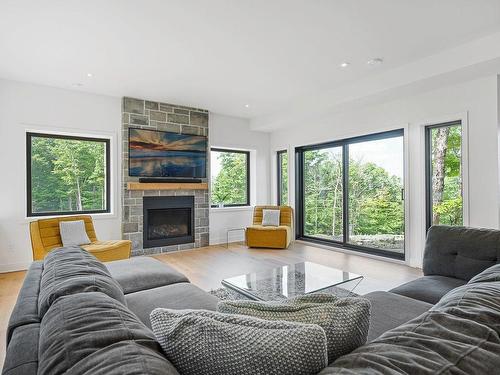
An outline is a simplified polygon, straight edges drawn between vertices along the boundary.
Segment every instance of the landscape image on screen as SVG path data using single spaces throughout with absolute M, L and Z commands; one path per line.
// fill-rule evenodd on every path
M 207 138 L 203 136 L 186 135 L 176 133 L 130 128 L 129 131 L 129 175 L 141 177 L 189 177 L 202 178 L 206 177 L 206 160 Z

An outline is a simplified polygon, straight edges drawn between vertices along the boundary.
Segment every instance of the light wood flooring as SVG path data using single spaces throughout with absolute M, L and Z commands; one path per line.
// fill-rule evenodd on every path
M 221 245 L 155 256 L 155 258 L 167 263 L 186 275 L 194 284 L 205 290 L 220 288 L 220 281 L 225 278 L 259 270 L 304 261 L 311 261 L 366 276 L 355 291 L 362 294 L 377 290 L 387 290 L 421 276 L 421 270 L 397 263 L 329 250 L 300 242 L 294 242 L 288 250 L 250 249 L 239 243 L 230 244 L 229 249 Z M 5 353 L 6 327 L 24 278 L 25 271 L 0 274 L 0 370 L 3 365 Z

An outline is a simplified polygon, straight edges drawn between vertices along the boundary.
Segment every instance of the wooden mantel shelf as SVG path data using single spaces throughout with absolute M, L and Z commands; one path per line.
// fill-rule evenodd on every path
M 208 183 L 157 183 L 155 182 L 151 183 L 131 182 L 127 182 L 127 190 L 208 190 Z

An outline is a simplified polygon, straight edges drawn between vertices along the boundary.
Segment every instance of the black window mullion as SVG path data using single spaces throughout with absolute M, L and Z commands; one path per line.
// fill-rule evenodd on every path
M 343 175 L 343 245 L 347 245 L 349 238 L 349 209 L 348 211 L 349 203 L 349 147 L 347 143 L 342 146 L 343 153 L 342 151 L 343 167 L 342 171 Z

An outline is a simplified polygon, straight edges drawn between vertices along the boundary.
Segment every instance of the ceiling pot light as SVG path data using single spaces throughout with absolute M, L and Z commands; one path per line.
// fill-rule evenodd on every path
M 367 61 L 367 65 L 372 66 L 377 66 L 382 64 L 383 63 L 383 59 L 381 58 L 372 58 Z
M 349 62 L 342 62 L 340 65 L 341 68 L 346 68 L 351 65 L 350 64 Z
M 243 105 L 246 107 L 244 108 L 248 108 L 251 106 L 248 104 Z
M 91 73 L 87 73 L 87 77 L 91 78 L 92 76 L 93 78 L 93 74 Z

